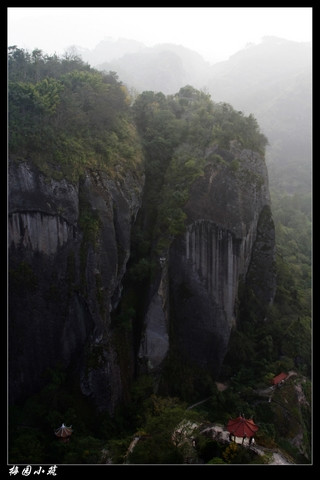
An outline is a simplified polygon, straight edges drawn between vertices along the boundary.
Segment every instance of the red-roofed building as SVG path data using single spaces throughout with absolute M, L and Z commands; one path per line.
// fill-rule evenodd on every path
M 283 382 L 288 376 L 287 374 L 282 372 L 282 373 L 279 374 L 272 379 L 272 383 L 273 385 L 277 385 Z
M 232 439 L 231 435 L 235 436 L 233 437 L 235 442 L 237 437 L 243 438 L 242 443 L 244 443 L 245 438 L 249 438 L 248 439 L 250 445 L 255 433 L 258 431 L 259 427 L 254 423 L 253 419 L 246 419 L 241 415 L 234 419 L 230 419 L 227 425 L 227 429 L 230 434 L 229 439 Z

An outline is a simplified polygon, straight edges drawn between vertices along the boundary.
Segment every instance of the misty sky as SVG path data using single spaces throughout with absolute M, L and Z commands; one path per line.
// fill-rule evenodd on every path
M 214 62 L 228 59 L 230 55 L 245 47 L 249 43 L 258 43 L 263 36 L 275 36 L 290 40 L 301 41 L 312 41 L 312 7 L 223 7 L 91 7 L 42 7 L 8 7 L 8 45 L 15 45 L 30 51 L 37 48 L 50 55 L 54 53 L 61 55 L 72 45 L 93 49 L 103 39 L 110 38 L 114 39 L 123 38 L 138 40 L 149 47 L 159 43 L 173 43 L 187 47 L 198 52 L 209 62 Z

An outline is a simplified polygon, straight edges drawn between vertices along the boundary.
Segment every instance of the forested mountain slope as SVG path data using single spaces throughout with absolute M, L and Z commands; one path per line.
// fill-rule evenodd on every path
M 135 71 L 135 53 L 131 52 L 130 63 L 123 79 L 128 86 L 133 85 L 140 92 L 147 88 L 143 81 L 150 81 L 147 89 L 173 93 L 170 79 L 174 78 L 180 85 L 183 80 L 209 93 L 215 102 L 227 102 L 245 115 L 253 114 L 258 121 L 262 131 L 268 139 L 265 156 L 268 172 L 272 211 L 276 226 L 276 239 L 279 262 L 283 261 L 290 265 L 294 288 L 307 305 L 311 306 L 312 192 L 312 47 L 310 43 L 301 43 L 275 37 L 264 37 L 260 44 L 251 44 L 233 55 L 226 61 L 210 65 L 195 56 L 190 50 L 172 46 L 160 45 L 156 48 L 148 49 L 148 61 Z M 164 56 L 168 48 L 178 57 L 174 63 L 156 65 L 158 51 Z M 117 59 L 117 66 L 126 65 L 125 57 Z M 156 82 L 152 83 L 153 72 L 159 73 L 158 68 L 162 68 L 161 74 L 157 74 Z M 107 66 L 112 69 L 116 65 L 111 62 Z M 219 46 L 212 45 L 212 51 Z M 135 75 L 139 75 L 143 72 L 139 80 Z M 181 70 L 183 64 L 187 67 Z

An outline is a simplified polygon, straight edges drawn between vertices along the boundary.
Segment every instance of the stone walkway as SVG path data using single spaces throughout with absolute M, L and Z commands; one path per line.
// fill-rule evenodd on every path
M 281 454 L 277 453 L 273 453 L 272 461 L 268 463 L 271 465 L 293 465 L 287 461 Z

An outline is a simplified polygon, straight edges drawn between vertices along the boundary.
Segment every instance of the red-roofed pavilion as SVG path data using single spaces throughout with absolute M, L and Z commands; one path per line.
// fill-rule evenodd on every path
M 234 437 L 239 437 L 243 439 L 248 438 L 251 444 L 251 439 L 258 430 L 259 428 L 252 419 L 247 419 L 242 416 L 237 417 L 237 418 L 228 420 L 227 429 Z

